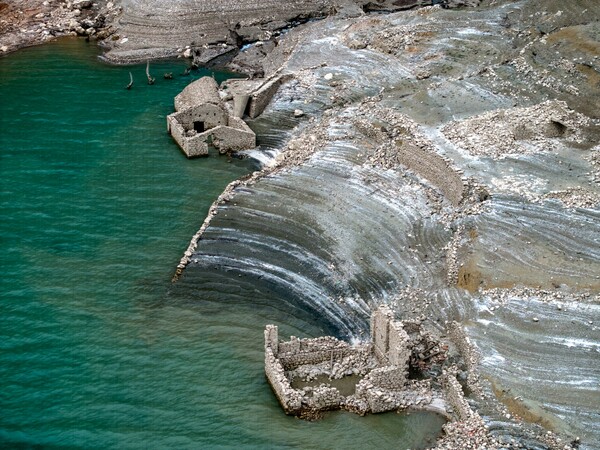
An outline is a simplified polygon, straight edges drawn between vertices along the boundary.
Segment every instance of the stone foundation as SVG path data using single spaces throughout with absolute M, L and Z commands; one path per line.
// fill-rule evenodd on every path
M 303 417 L 326 410 L 343 409 L 360 414 L 385 412 L 410 407 L 426 408 L 435 398 L 436 404 L 434 409 L 444 411 L 442 393 L 434 394 L 427 382 L 409 380 L 408 375 L 413 346 L 422 344 L 423 339 L 419 325 L 413 322 L 407 323 L 412 335 L 406 332 L 403 321 L 396 321 L 391 310 L 384 306 L 374 312 L 371 319 L 371 342 L 353 345 L 329 336 L 310 339 L 300 339 L 293 336 L 287 342 L 279 342 L 277 326 L 267 325 L 265 332 L 265 370 L 266 376 L 285 412 Z M 354 392 L 342 394 L 338 388 L 343 385 L 346 391 L 354 382 Z M 298 381 L 306 385 L 300 389 L 292 386 Z

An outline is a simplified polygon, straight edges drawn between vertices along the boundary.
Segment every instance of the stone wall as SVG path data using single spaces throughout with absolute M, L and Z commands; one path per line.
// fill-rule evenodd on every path
M 458 206 L 464 197 L 466 183 L 461 172 L 453 167 L 450 162 L 438 154 L 433 150 L 420 148 L 419 146 L 406 143 L 397 146 L 397 155 L 399 162 L 427 180 L 443 193 L 443 194 L 454 206 Z
M 202 104 L 187 108 L 171 115 L 186 129 L 194 129 L 194 122 L 201 121 L 205 123 L 205 129 L 209 129 L 218 126 L 228 126 L 228 113 L 220 106 L 208 103 Z
M 387 366 L 374 369 L 364 378 L 375 387 L 390 390 L 400 390 L 403 386 L 406 380 L 406 375 L 405 370 L 401 367 L 391 366 Z
M 393 313 L 390 308 L 386 306 L 382 306 L 372 313 L 371 320 L 371 336 L 375 353 L 381 363 L 399 367 L 403 369 L 405 373 L 407 372 L 411 353 L 410 344 L 410 339 L 403 327 L 402 323 L 394 320 Z
M 379 308 L 372 313 L 370 323 L 371 335 L 371 339 L 373 343 L 375 354 L 380 362 L 387 362 L 387 355 L 389 347 L 389 323 L 393 318 L 393 314 L 387 305 Z
M 390 321 L 388 334 L 389 338 L 388 360 L 391 365 L 402 368 L 405 374 L 408 370 L 410 355 L 411 357 L 410 339 L 401 322 L 395 321 Z
M 292 388 L 290 383 L 286 376 L 283 368 L 279 361 L 275 356 L 271 347 L 265 348 L 265 374 L 273 390 L 284 410 L 288 414 L 293 414 L 300 411 L 302 404 L 302 395 L 296 390 Z
M 465 398 L 462 387 L 456 378 L 454 374 L 447 372 L 443 374 L 442 380 L 445 390 L 446 400 L 450 406 L 451 406 L 459 420 L 466 421 L 470 419 L 474 414 Z
M 275 94 L 281 85 L 282 84 L 292 78 L 292 75 L 283 75 L 281 76 L 277 76 L 266 82 L 257 90 L 251 94 L 250 100 L 247 109 L 247 113 L 250 118 L 256 118 L 261 114 L 268 105 Z
M 405 371 L 401 368 L 393 366 L 387 366 L 374 369 L 358 383 L 353 401 L 367 406 L 364 412 L 379 413 L 394 410 L 407 405 L 407 401 L 410 397 L 414 397 L 415 393 L 405 389 L 406 376 Z
M 208 155 L 208 145 L 206 142 L 209 132 L 199 134 L 192 136 L 188 136 L 184 128 L 176 119 L 173 114 L 167 117 L 168 130 L 169 132 L 188 158 Z
M 265 350 L 270 347 L 274 356 L 278 356 L 279 348 L 278 327 L 274 325 L 267 325 L 264 332 L 265 340 Z
M 448 335 L 457 348 L 463 359 L 467 368 L 470 372 L 475 370 L 480 357 L 480 356 L 464 330 L 460 324 L 456 322 L 451 322 L 447 328 Z
M 299 339 L 292 336 L 291 340 L 287 342 L 283 342 L 279 344 L 279 352 L 278 356 L 283 367 L 288 371 L 293 370 L 302 365 L 316 365 L 328 361 L 333 363 L 358 352 L 348 344 L 333 337 L 323 337 L 312 339 Z
M 304 388 L 303 392 L 302 401 L 306 408 L 313 410 L 324 410 L 339 409 L 344 399 L 336 387 L 324 386 L 323 385 L 312 388 Z
M 204 156 L 208 155 L 208 146 L 207 139 L 211 132 L 210 131 L 190 137 L 186 137 L 182 148 L 184 152 L 188 158 L 192 158 L 200 156 Z
M 185 131 L 182 125 L 175 119 L 175 114 L 170 114 L 172 115 L 167 116 L 167 130 L 180 147 L 182 147 L 185 140 Z
M 213 145 L 218 148 L 220 153 L 226 153 L 230 151 L 234 151 L 243 150 L 256 147 L 256 135 L 249 129 L 242 129 L 229 126 L 217 127 L 208 131 L 213 136 Z
M 310 338 L 300 339 L 294 336 L 291 336 L 290 341 L 280 343 L 279 349 L 281 354 L 303 352 L 345 348 L 349 347 L 349 344 L 334 337 L 330 336 L 326 336 L 315 338 Z

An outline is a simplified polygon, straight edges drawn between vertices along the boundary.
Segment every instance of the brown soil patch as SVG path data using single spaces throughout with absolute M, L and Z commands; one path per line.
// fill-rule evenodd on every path
M 475 263 L 471 260 L 463 265 L 458 271 L 457 282 L 457 286 L 466 290 L 472 293 L 476 293 L 480 287 L 483 283 L 482 275 L 477 268 Z
M 579 27 L 566 27 L 549 35 L 547 39 L 549 44 L 560 43 L 564 43 L 573 48 L 596 56 L 600 55 L 600 42 L 593 40 Z
M 600 73 L 592 67 L 582 64 L 577 65 L 578 70 L 587 77 L 587 81 L 592 87 L 599 88 L 600 86 Z
M 518 396 L 516 396 L 508 390 L 502 389 L 494 380 L 489 380 L 491 383 L 492 389 L 497 399 L 505 405 L 513 417 L 519 418 L 527 422 L 538 424 L 547 430 L 557 431 L 558 425 L 550 416 L 544 413 L 541 409 L 533 407 L 527 404 Z

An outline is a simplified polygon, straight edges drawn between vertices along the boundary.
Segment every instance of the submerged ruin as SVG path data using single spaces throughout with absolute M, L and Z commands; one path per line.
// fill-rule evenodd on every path
M 210 145 L 222 154 L 256 148 L 256 135 L 243 119 L 245 115 L 250 118 L 257 118 L 269 103 L 279 87 L 288 78 L 280 76 L 276 76 L 263 80 L 231 80 L 220 88 L 212 77 L 203 77 L 189 84 L 175 99 L 174 104 L 176 112 L 167 116 L 167 126 L 169 132 L 188 158 L 208 155 Z
M 370 322 L 371 328 L 370 341 L 353 345 L 331 336 L 303 339 L 292 336 L 290 341 L 279 342 L 277 325 L 267 325 L 265 329 L 265 370 L 266 376 L 285 413 L 311 419 L 318 418 L 323 411 L 342 409 L 362 415 L 411 408 L 429 410 L 443 415 L 448 419 L 467 420 L 474 415 L 465 400 L 462 389 L 455 376 L 456 370 L 446 363 L 452 352 L 449 347 L 458 348 L 467 346 L 443 341 L 416 320 L 396 321 L 392 310 L 387 306 L 382 306 L 372 313 Z

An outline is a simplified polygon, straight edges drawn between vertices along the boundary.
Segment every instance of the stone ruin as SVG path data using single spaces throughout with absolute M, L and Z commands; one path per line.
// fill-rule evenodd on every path
M 179 94 L 175 97 L 175 113 L 167 115 L 167 127 L 169 132 L 188 158 L 208 155 L 209 146 L 213 145 L 222 154 L 256 147 L 256 135 L 242 118 L 246 115 L 252 119 L 261 114 L 277 91 L 279 87 L 288 77 L 282 76 L 275 76 L 266 80 L 228 80 L 221 90 L 212 77 L 203 77 L 191 83 Z
M 371 316 L 371 342 L 353 345 L 330 336 L 308 339 L 300 339 L 293 336 L 286 342 L 279 342 L 277 325 L 267 325 L 265 331 L 265 374 L 285 413 L 306 418 L 318 418 L 323 411 L 329 410 L 344 409 L 361 415 L 403 409 L 410 407 L 431 410 L 449 417 L 456 399 L 455 384 L 450 381 L 451 395 L 447 396 L 442 390 L 432 388 L 431 379 L 411 379 L 409 373 L 434 364 L 441 364 L 446 359 L 448 346 L 422 329 L 419 321 L 396 321 L 390 308 L 385 305 L 376 310 Z

